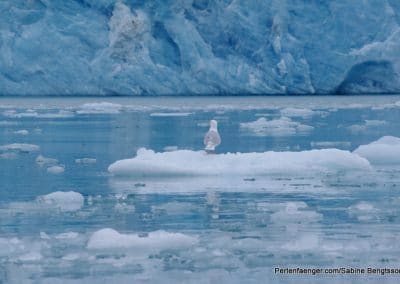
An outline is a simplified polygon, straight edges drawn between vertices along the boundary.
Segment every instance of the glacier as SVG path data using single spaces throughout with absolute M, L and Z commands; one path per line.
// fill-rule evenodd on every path
M 393 93 L 400 92 L 400 58 L 398 54 L 400 47 L 400 2 L 395 0 L 350 1 L 343 0 L 327 1 L 270 0 L 266 1 L 222 0 L 147 1 L 127 0 L 52 0 L 7 0 L 0 3 L 0 95 L 161 95 L 290 94 L 332 94 Z

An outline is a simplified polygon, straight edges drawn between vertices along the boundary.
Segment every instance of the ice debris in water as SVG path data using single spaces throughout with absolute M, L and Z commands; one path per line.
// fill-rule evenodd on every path
M 25 136 L 29 134 L 29 131 L 24 129 L 22 130 L 14 131 L 14 134 L 21 135 Z
M 360 221 L 370 221 L 376 219 L 377 219 L 377 215 L 378 211 L 371 203 L 363 201 L 362 201 L 353 205 L 348 208 L 348 212 L 350 216 L 354 216 Z
M 79 114 L 115 114 L 119 113 L 122 107 L 120 104 L 111 103 L 107 102 L 101 102 L 99 103 L 87 103 L 82 105 L 77 112 Z
M 94 158 L 78 158 L 80 159 L 75 159 L 75 163 L 78 164 L 95 164 L 97 160 Z
M 21 143 L 14 143 L 12 144 L 11 144 L 0 146 L 0 151 L 11 151 L 28 152 L 32 152 L 39 151 L 40 147 L 38 145 Z
M 297 122 L 287 117 L 282 117 L 278 119 L 271 120 L 267 120 L 266 118 L 262 117 L 257 120 L 252 122 L 241 123 L 239 127 L 243 130 L 247 130 L 257 136 L 282 136 L 303 135 L 308 133 L 312 131 L 314 127 Z
M 152 252 L 156 252 L 167 249 L 176 249 L 189 248 L 198 242 L 198 238 L 179 233 L 172 233 L 160 230 L 148 233 L 147 236 L 141 236 L 137 234 L 123 234 L 111 228 L 104 228 L 93 233 L 87 244 L 87 249 L 101 250 L 130 249 L 137 253 L 144 252 L 142 253 Z
M 194 113 L 188 112 L 158 112 L 156 113 L 151 113 L 150 116 L 155 117 L 175 117 L 188 116 Z
M 287 202 L 282 209 L 276 212 L 271 215 L 271 220 L 276 223 L 281 223 L 285 224 L 292 223 L 307 223 L 314 222 L 318 221 L 322 219 L 322 215 L 314 211 L 308 210 L 307 204 L 303 202 Z
M 380 128 L 383 124 L 384 125 L 388 123 L 386 121 L 378 120 L 365 120 L 363 124 L 355 124 L 348 127 L 346 128 L 348 129 L 353 133 L 357 134 L 365 132 L 368 130 L 372 130 L 374 129 L 379 130 L 379 126 Z
M 281 115 L 285 117 L 297 117 L 308 118 L 313 116 L 319 113 L 319 112 L 311 110 L 312 109 L 302 108 L 298 108 L 288 107 L 280 110 Z
M 350 152 L 336 149 L 328 149 L 297 152 L 274 152 L 272 151 L 260 153 L 231 153 L 211 155 L 206 155 L 204 151 L 199 151 L 181 150 L 170 152 L 164 152 L 158 153 L 142 148 L 137 151 L 137 156 L 133 158 L 117 161 L 109 166 L 108 171 L 114 175 L 146 177 L 179 176 L 230 176 L 234 175 L 248 177 L 249 175 L 253 176 L 265 176 L 273 174 L 290 173 L 318 172 L 348 170 L 371 170 L 369 162 L 365 159 L 357 155 Z
M 46 195 L 40 196 L 36 199 L 38 204 L 42 204 L 48 206 L 57 208 L 63 211 L 74 211 L 78 210 L 82 208 L 84 204 L 84 197 L 80 193 L 72 191 L 66 192 L 58 191 Z
M 64 166 L 58 165 L 54 165 L 56 166 L 52 166 L 47 168 L 47 172 L 53 174 L 60 174 L 64 172 L 65 170 Z
M 43 155 L 39 155 L 35 160 L 38 165 L 42 167 L 43 166 L 52 166 L 58 164 L 58 160 L 57 159 L 44 157 Z
M 393 165 L 400 164 L 400 138 L 395 137 L 391 136 L 385 136 L 367 145 L 361 145 L 353 152 L 369 160 L 371 164 L 386 165 Z

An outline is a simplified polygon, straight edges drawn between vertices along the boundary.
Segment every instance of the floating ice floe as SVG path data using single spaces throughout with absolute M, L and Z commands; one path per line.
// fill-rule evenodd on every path
M 285 207 L 271 215 L 271 220 L 275 223 L 285 224 L 292 223 L 308 223 L 315 222 L 321 220 L 323 216 L 315 211 L 307 210 L 308 208 L 307 204 L 303 202 L 288 202 L 282 205 Z
M 98 103 L 89 103 L 83 104 L 77 112 L 79 114 L 115 114 L 119 113 L 122 108 L 123 107 L 119 104 L 112 103 L 106 102 L 102 102 Z
M 29 131 L 24 129 L 22 130 L 14 131 L 14 134 L 20 135 L 24 135 L 24 136 L 29 134 Z
M 28 152 L 32 152 L 39 151 L 40 147 L 38 145 L 30 144 L 18 143 L 15 143 L 11 144 L 0 146 L 0 151 L 11 151 Z
M 314 127 L 297 122 L 287 117 L 282 117 L 278 119 L 271 120 L 267 120 L 266 118 L 262 117 L 257 120 L 252 122 L 241 123 L 239 127 L 243 130 L 247 130 L 257 136 L 283 136 L 302 135 L 307 134 L 312 131 Z
M 47 168 L 47 172 L 53 174 L 60 174 L 64 172 L 65 170 L 65 168 L 64 167 L 59 165 L 54 165 L 56 166 L 52 166 Z
M 352 216 L 356 217 L 359 221 L 365 221 L 376 220 L 378 216 L 377 217 L 378 210 L 370 203 L 363 201 L 361 201 L 349 207 L 348 210 L 349 215 Z
M 305 108 L 300 108 L 286 107 L 288 108 L 281 109 L 280 112 L 282 116 L 289 117 L 297 117 L 308 118 L 320 113 L 320 112 Z
M 75 159 L 75 163 L 78 164 L 94 164 L 98 161 L 94 158 L 78 158 L 80 159 Z
M 74 211 L 78 210 L 82 208 L 84 203 L 84 197 L 80 193 L 72 191 L 66 192 L 58 191 L 46 195 L 40 196 L 36 199 L 37 204 L 42 204 L 48 206 L 57 208 L 63 211 Z
M 311 142 L 310 143 L 311 147 L 316 148 L 342 148 L 347 149 L 351 147 L 351 142 L 343 141 L 313 141 Z
M 156 113 L 151 113 L 150 116 L 155 117 L 175 117 L 188 116 L 194 114 L 190 112 L 158 112 Z
M 131 159 L 120 160 L 110 165 L 108 169 L 110 173 L 119 176 L 153 177 L 182 176 L 265 176 L 273 174 L 317 171 L 321 172 L 347 170 L 367 170 L 371 169 L 369 162 L 365 159 L 351 152 L 334 149 L 328 149 L 297 152 L 272 152 L 274 151 L 259 153 L 233 153 L 209 155 L 202 151 L 178 150 L 179 151 L 157 153 L 153 151 L 142 148 L 137 151 L 137 156 Z
M 55 239 L 74 239 L 78 237 L 79 235 L 79 233 L 75 232 L 65 232 L 67 233 L 62 233 L 55 236 Z
M 43 166 L 53 166 L 58 164 L 58 160 L 53 158 L 48 158 L 41 155 L 39 155 L 35 160 L 35 161 L 38 165 L 42 167 Z
M 391 136 L 384 136 L 378 140 L 366 145 L 361 145 L 353 152 L 369 160 L 373 164 L 388 164 L 386 165 L 400 164 L 400 138 L 395 137 Z
M 160 230 L 148 233 L 148 236 L 141 236 L 137 234 L 123 234 L 111 228 L 104 228 L 93 233 L 87 244 L 87 249 L 100 250 L 131 249 L 138 253 L 143 252 L 156 252 L 168 249 L 179 249 L 188 248 L 194 245 L 198 242 L 198 238 L 179 233 L 172 233 Z
M 366 131 L 370 129 L 379 129 L 380 126 L 387 124 L 387 122 L 386 121 L 378 120 L 364 120 L 366 121 L 362 124 L 355 124 L 348 127 L 347 128 L 353 133 L 361 133 Z
M 59 118 L 66 118 L 73 117 L 74 113 L 70 111 L 62 110 L 57 111 L 59 112 L 45 112 L 45 113 L 32 110 L 28 110 L 20 112 L 18 112 L 15 110 L 9 110 L 4 112 L 3 111 L 3 115 L 10 118 L 42 118 L 46 119 Z

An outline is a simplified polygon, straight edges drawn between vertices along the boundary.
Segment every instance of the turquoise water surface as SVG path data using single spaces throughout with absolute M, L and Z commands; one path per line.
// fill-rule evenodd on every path
M 275 273 L 274 268 L 400 268 L 400 164 L 370 161 L 371 170 L 350 172 L 339 168 L 332 171 L 291 173 L 283 171 L 278 175 L 255 177 L 248 173 L 244 176 L 136 178 L 112 176 L 108 171 L 109 165 L 118 160 L 135 157 L 137 149 L 146 148 L 160 153 L 182 149 L 198 151 L 203 149 L 202 139 L 210 119 L 217 119 L 222 142 L 215 154 L 276 151 L 296 152 L 315 149 L 334 148 L 351 152 L 384 136 L 400 137 L 400 96 L 343 97 L 157 98 L 0 98 L 0 283 L 288 283 L 319 283 L 323 280 L 340 283 L 344 281 L 396 283 L 400 274 L 326 274 L 308 275 Z

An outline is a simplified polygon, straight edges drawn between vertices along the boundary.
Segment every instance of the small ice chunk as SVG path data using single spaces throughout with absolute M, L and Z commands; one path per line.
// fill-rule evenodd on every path
M 62 257 L 62 260 L 69 261 L 74 261 L 80 258 L 80 255 L 76 253 L 70 253 Z
M 40 166 L 52 166 L 58 164 L 58 160 L 53 158 L 47 158 L 41 155 L 40 155 L 35 159 L 36 163 Z
M 241 123 L 239 127 L 243 130 L 247 130 L 257 136 L 283 136 L 302 135 L 307 134 L 312 131 L 314 127 L 297 122 L 287 117 L 282 117 L 278 119 L 268 120 L 264 117 L 262 117 L 257 120 L 252 122 Z
M 59 165 L 54 165 L 56 166 L 52 166 L 47 168 L 47 172 L 53 174 L 60 174 L 64 172 L 65 170 L 65 168 L 64 167 Z
M 76 232 L 65 232 L 67 233 L 62 233 L 55 236 L 56 239 L 74 239 L 78 237 L 80 235 Z
M 43 256 L 42 256 L 40 252 L 34 251 L 33 251 L 26 254 L 22 255 L 18 258 L 20 261 L 27 262 L 31 262 L 41 260 Z
M 298 117 L 307 118 L 311 117 L 316 114 L 319 113 L 310 109 L 305 108 L 301 108 L 287 107 L 288 108 L 281 109 L 280 112 L 282 116 L 287 117 Z
M 81 158 L 79 159 L 75 159 L 75 163 L 78 164 L 95 164 L 97 160 L 94 158 Z
M 363 201 L 349 207 L 349 210 L 356 211 L 365 211 L 363 212 L 373 211 L 375 210 L 373 205 L 367 202 L 365 202 Z
M 0 146 L 0 151 L 13 151 L 28 152 L 32 152 L 39 151 L 40 147 L 38 145 L 30 144 L 18 143 L 15 143 L 11 144 Z
M 84 197 L 80 193 L 72 191 L 66 192 L 58 191 L 46 195 L 40 196 L 36 200 L 38 204 L 44 204 L 50 206 L 55 207 L 63 211 L 74 211 L 78 210 L 82 208 L 84 203 Z
M 354 216 L 360 221 L 369 221 L 373 220 L 377 218 L 376 214 L 378 211 L 372 204 L 364 201 L 362 201 L 353 205 L 348 208 L 348 212 L 350 216 Z
M 361 145 L 353 152 L 369 160 L 371 164 L 386 165 L 391 165 L 400 164 L 400 138 L 395 137 L 391 136 L 384 136 L 378 140 L 366 145 Z
M 161 251 L 167 249 L 179 249 L 188 248 L 194 245 L 198 242 L 198 238 L 178 233 L 172 233 L 160 230 L 148 233 L 148 235 L 144 237 L 134 234 L 123 234 L 111 228 L 104 228 L 93 233 L 88 242 L 87 248 L 93 250 L 100 250 L 131 249 L 137 252 L 143 252 L 148 253 Z
M 14 134 L 21 135 L 23 135 L 24 136 L 29 134 L 29 131 L 24 129 L 22 130 L 14 131 Z
M 120 113 L 121 108 L 123 107 L 119 104 L 112 103 L 106 102 L 102 102 L 98 103 L 89 103 L 83 104 L 77 112 L 79 114 L 115 114 Z
M 387 122 L 386 121 L 378 120 L 365 120 L 363 124 L 355 124 L 348 127 L 346 128 L 349 129 L 352 133 L 356 133 L 355 134 L 364 132 L 370 129 L 379 129 L 380 126 L 387 124 Z
M 311 147 L 316 148 L 343 148 L 347 149 L 351 147 L 351 142 L 343 141 L 314 141 L 310 143 Z
M 307 210 L 308 206 L 303 202 L 287 202 L 284 208 L 275 213 L 271 214 L 271 220 L 275 223 L 287 224 L 288 223 L 308 223 L 320 221 L 322 219 L 322 215 L 314 211 Z
M 153 117 L 179 117 L 192 115 L 192 113 L 190 112 L 158 112 L 156 113 L 151 113 L 150 116 Z
M 40 238 L 43 239 L 50 239 L 50 238 L 46 232 L 41 231 L 40 234 Z

